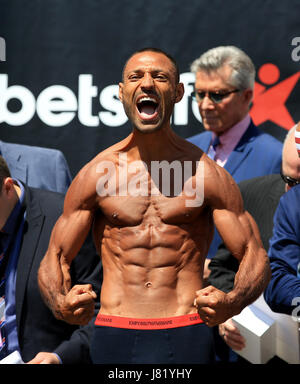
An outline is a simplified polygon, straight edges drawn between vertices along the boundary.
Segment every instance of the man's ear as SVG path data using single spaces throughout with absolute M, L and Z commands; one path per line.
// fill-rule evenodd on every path
M 1 193 L 5 193 L 6 195 L 10 195 L 11 192 L 14 191 L 14 182 L 12 178 L 10 177 L 8 177 L 3 180 L 3 185 Z
M 243 95 L 245 99 L 245 103 L 246 101 L 248 105 L 249 105 L 253 98 L 253 90 L 249 88 L 245 90 L 243 94 Z
M 119 85 L 119 99 L 122 103 L 123 101 L 123 83 L 120 82 Z
M 176 87 L 176 94 L 175 103 L 176 103 L 180 102 L 184 94 L 184 84 L 182 83 L 178 83 Z

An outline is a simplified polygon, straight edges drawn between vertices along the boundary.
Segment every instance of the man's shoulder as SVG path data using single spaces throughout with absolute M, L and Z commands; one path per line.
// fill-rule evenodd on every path
M 273 136 L 272 135 L 265 132 L 258 128 L 259 127 L 254 126 L 258 133 L 257 135 L 253 135 L 252 139 L 256 147 L 262 147 L 266 146 L 269 148 L 273 148 L 277 150 L 281 150 L 283 145 L 283 143 Z
M 3 142 L 1 144 L 3 151 L 17 151 L 19 155 L 32 156 L 42 156 L 53 157 L 53 155 L 58 155 L 63 153 L 60 150 L 56 149 L 49 148 L 37 146 L 22 144 Z
M 226 190 L 226 195 L 238 193 L 238 186 L 230 173 L 224 168 L 220 166 L 213 160 L 208 157 L 209 156 L 203 155 L 202 159 L 204 166 L 204 178 L 205 182 L 204 183 L 205 193 L 209 193 L 209 191 L 214 195 L 223 195 Z
M 201 142 L 206 140 L 210 138 L 211 136 L 211 132 L 205 131 L 200 133 L 199 133 L 190 137 L 186 138 L 187 141 L 192 143 L 195 144 L 201 143 Z
M 298 185 L 292 188 L 283 195 L 280 200 L 281 200 L 281 205 L 283 205 L 290 209 L 300 213 L 299 205 L 300 197 L 300 185 Z
M 56 192 L 37 188 L 29 187 L 27 185 L 27 192 L 28 200 L 29 204 L 38 204 L 41 210 L 46 216 L 51 215 L 56 215 L 61 213 L 62 211 L 65 195 L 61 193 Z
M 299 207 L 300 193 L 300 185 L 299 185 L 292 188 L 281 196 L 274 222 L 275 228 L 279 223 L 288 222 L 289 224 L 287 227 L 282 227 L 283 232 L 284 231 L 288 230 L 289 225 L 291 225 L 297 236 L 300 236 L 300 211 Z M 300 237 L 299 240 L 300 242 Z
M 271 188 L 275 185 L 283 183 L 280 175 L 278 174 L 269 174 L 271 175 L 267 175 L 256 177 L 249 179 L 241 181 L 238 185 L 243 192 L 243 190 L 247 191 L 251 187 L 258 190 L 261 189 L 266 188 L 264 187 L 269 186 Z
M 271 199 L 275 205 L 274 206 L 278 204 L 280 197 L 284 194 L 285 190 L 285 185 L 279 174 L 271 174 L 244 180 L 238 184 L 245 203 L 245 208 L 248 203 L 252 205 L 258 206 L 260 203 L 263 207 L 267 199 Z

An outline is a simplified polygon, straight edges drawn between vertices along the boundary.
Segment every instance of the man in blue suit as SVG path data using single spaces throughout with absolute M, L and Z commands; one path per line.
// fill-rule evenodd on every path
M 195 91 L 192 95 L 197 101 L 205 132 L 186 139 L 199 147 L 231 174 L 237 183 L 247 179 L 280 172 L 281 164 L 282 143 L 270 135 L 264 133 L 253 124 L 249 115 L 249 106 L 252 100 L 255 75 L 255 69 L 251 59 L 241 50 L 233 46 L 221 46 L 207 51 L 192 63 L 191 69 L 195 74 Z M 213 240 L 207 258 L 213 257 L 221 240 L 217 234 Z
M 299 207 L 300 195 L 300 184 L 286 192 L 281 198 L 274 217 L 273 236 L 270 241 L 269 255 L 272 272 L 271 280 L 264 294 L 266 302 L 274 312 L 278 312 L 299 317 L 299 309 L 300 297 L 300 211 Z M 300 167 L 298 167 L 298 173 L 300 179 Z M 296 313 L 293 313 L 294 309 Z
M 61 151 L 58 150 L 25 145 L 4 142 L 0 140 L 0 153 L 6 161 L 10 170 L 12 177 L 17 179 L 27 184 L 28 186 L 58 192 L 65 194 L 71 182 L 71 176 L 69 168 L 65 158 Z

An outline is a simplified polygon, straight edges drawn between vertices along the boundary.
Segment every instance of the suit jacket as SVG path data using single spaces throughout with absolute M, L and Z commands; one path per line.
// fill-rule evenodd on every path
M 251 122 L 244 134 L 230 155 L 224 167 L 232 176 L 237 183 L 242 181 L 248 179 L 269 174 L 275 174 L 280 172 L 282 156 L 282 143 L 269 134 L 264 133 L 260 130 Z M 212 138 L 212 132 L 206 131 L 186 139 L 201 148 L 207 154 Z
M 273 224 L 273 217 L 280 199 L 285 191 L 285 185 L 280 176 L 281 175 L 269 175 L 261 177 L 255 178 L 241 182 L 239 186 L 244 202 L 245 209 L 252 215 L 256 222 L 260 231 L 262 241 L 265 249 L 268 250 L 269 246 L 269 240 L 272 236 Z M 211 260 L 209 267 L 211 271 L 209 279 L 209 283 L 226 292 L 232 291 L 235 275 L 239 264 L 235 257 L 230 254 L 222 241 L 216 254 Z
M 39 352 L 56 352 L 65 364 L 90 363 L 89 348 L 89 341 L 93 324 L 81 328 L 56 319 L 44 302 L 40 294 L 37 279 L 37 272 L 41 261 L 47 250 L 52 229 L 62 210 L 64 196 L 58 193 L 25 187 L 26 215 L 23 238 L 18 260 L 16 286 L 16 314 L 19 343 L 22 357 L 25 362 L 29 361 Z M 97 255 L 91 242 L 87 241 L 79 254 L 72 263 L 71 268 L 72 284 L 79 284 L 91 283 L 95 291 L 99 294 L 101 277 L 100 259 Z
M 65 158 L 61 151 L 58 150 L 25 145 L 4 142 L 0 140 L 0 153 L 6 161 L 10 170 L 12 177 L 21 181 L 32 187 L 54 191 L 65 194 L 71 182 L 71 176 L 69 168 Z
M 273 235 L 270 241 L 269 255 L 272 274 L 270 283 L 264 293 L 265 299 L 268 304 L 273 311 L 291 315 L 294 309 L 297 310 L 295 316 L 299 316 L 299 306 L 296 308 L 294 307 L 299 304 L 300 290 L 300 211 L 299 205 L 300 197 L 300 184 L 291 189 L 281 197 L 279 204 L 274 217 L 274 222 Z
M 280 173 L 282 157 L 282 143 L 269 134 L 264 133 L 260 130 L 251 122 L 244 134 L 230 155 L 224 167 L 232 176 L 236 183 L 255 177 L 271 174 L 276 174 Z M 207 153 L 212 139 L 212 132 L 207 131 L 186 139 L 199 147 L 204 151 Z M 207 257 L 211 258 L 214 256 L 221 241 L 219 234 L 215 230 L 215 235 L 211 244 Z

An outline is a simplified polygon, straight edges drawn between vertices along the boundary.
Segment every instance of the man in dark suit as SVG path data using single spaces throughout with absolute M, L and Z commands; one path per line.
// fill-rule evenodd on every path
M 219 164 L 229 172 L 237 183 L 247 179 L 280 172 L 281 162 L 282 143 L 270 135 L 264 133 L 253 124 L 249 115 L 249 107 L 253 97 L 253 91 L 255 76 L 255 69 L 251 59 L 241 50 L 233 46 L 220 46 L 207 51 L 192 63 L 191 69 L 195 76 L 195 91 L 192 95 L 197 102 L 205 131 L 187 139 L 189 141 L 198 146 Z M 216 253 L 218 245 L 221 240 L 217 233 L 209 249 L 208 258 L 212 257 Z
M 284 142 L 282 154 L 282 169 L 281 174 L 268 175 L 241 182 L 239 185 L 244 202 L 244 207 L 254 218 L 259 228 L 263 244 L 265 249 L 269 250 L 269 241 L 272 236 L 273 230 L 273 217 L 277 208 L 281 196 L 300 181 L 300 161 L 297 154 L 294 138 L 295 126 L 288 133 Z M 238 264 L 236 260 L 222 243 L 219 247 L 217 254 L 212 258 L 209 266 L 210 274 L 208 279 L 208 283 L 227 293 L 233 289 L 235 274 L 238 268 Z M 244 348 L 244 340 L 230 319 L 219 326 L 219 332 L 222 336 L 225 342 L 231 347 L 238 350 Z
M 37 282 L 37 271 L 48 246 L 52 228 L 62 211 L 64 196 L 58 193 L 31 188 L 10 177 L 10 173 L 4 159 L 0 156 L 0 183 L 1 187 L 0 200 L 0 260 L 0 275 L 1 281 L 0 288 L 1 304 L 5 305 L 5 310 L 1 312 L 4 318 L 0 325 L 0 330 L 2 338 L 0 341 L 3 347 L 0 352 L 1 359 L 17 350 L 25 362 L 40 363 L 90 363 L 89 348 L 89 339 L 92 328 L 92 323 L 82 328 L 55 319 L 52 313 L 41 298 Z M 91 242 L 85 244 L 78 260 L 74 261 L 71 267 L 72 284 L 79 284 L 92 283 L 94 290 L 99 294 L 100 259 L 96 254 Z
M 71 176 L 69 168 L 65 158 L 61 151 L 55 149 L 51 149 L 38 147 L 4 142 L 0 140 L 0 155 L 2 155 L 8 165 L 12 177 L 17 179 L 27 184 L 28 186 L 63 193 L 65 194 L 71 182 Z

